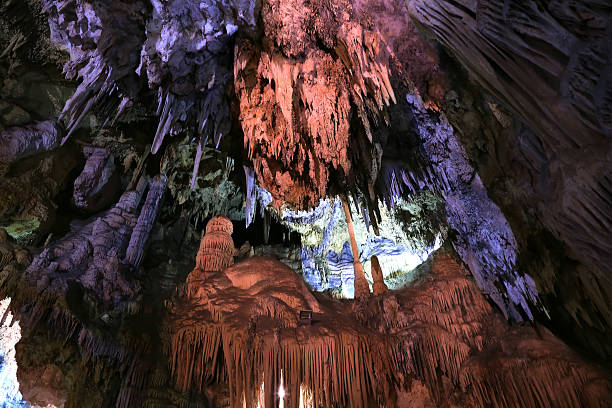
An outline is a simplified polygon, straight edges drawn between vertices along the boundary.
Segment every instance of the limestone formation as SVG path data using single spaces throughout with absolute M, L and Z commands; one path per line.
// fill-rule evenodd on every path
M 196 267 L 188 276 L 185 284 L 188 296 L 201 291 L 200 282 L 212 273 L 221 271 L 234 264 L 234 257 L 237 252 L 231 235 L 233 231 L 233 226 L 231 221 L 224 216 L 217 215 L 209 220 L 206 226 L 205 233 L 201 240 L 196 259 Z
M 342 205 L 346 219 L 353 258 L 354 280 L 354 295 L 355 299 L 366 299 L 370 294 L 369 285 L 366 279 L 364 269 L 359 257 L 359 252 L 355 237 L 354 229 L 349 206 L 346 198 L 342 197 Z
M 210 272 L 215 272 L 220 271 L 232 265 L 235 252 L 234 244 L 231 235 L 233 231 L 233 226 L 230 220 L 223 216 L 215 216 L 207 223 L 205 234 L 202 239 L 196 260 L 197 267 L 203 271 Z
M 375 255 L 370 258 L 371 266 L 371 274 L 373 279 L 373 283 L 372 287 L 374 295 L 378 296 L 383 294 L 387 292 L 388 288 L 384 281 L 383 273 L 377 256 Z
M 486 0 L 476 1 L 407 1 L 409 14 L 451 51 L 470 71 L 477 81 L 529 124 L 530 129 L 513 136 L 519 139 L 519 157 L 529 175 L 529 188 L 544 223 L 570 246 L 573 257 L 593 269 L 597 281 L 610 279 L 607 272 L 612 261 L 611 228 L 612 199 L 611 148 L 609 141 L 612 130 L 612 83 L 609 76 L 611 39 L 607 33 L 612 25 L 612 9 L 598 2 L 589 1 L 583 2 L 552 1 L 542 5 L 536 1 L 510 1 Z
M 389 79 L 388 56 L 378 34 L 367 30 L 355 22 L 348 2 L 339 8 L 321 0 L 311 3 L 292 1 L 292 8 L 279 7 L 276 0 L 263 3 L 267 35 L 276 47 L 259 47 L 249 41 L 243 41 L 236 46 L 234 69 L 235 85 L 241 108 L 240 118 L 245 137 L 245 147 L 254 163 L 254 169 L 260 184 L 270 192 L 276 202 L 288 202 L 300 207 L 312 206 L 327 193 L 329 183 L 356 180 L 364 173 L 374 178 L 378 172 L 375 127 L 386 121 L 385 108 L 396 100 Z M 316 38 L 322 38 L 329 51 L 320 50 Z M 317 10 L 328 19 L 308 14 L 312 10 Z M 315 33 L 309 33 L 306 29 L 312 22 Z M 359 128 L 349 131 L 355 121 Z
M 46 152 L 58 146 L 59 146 L 63 131 L 61 125 L 53 121 L 44 121 L 32 125 L 20 127 L 14 127 L 0 130 L 0 161 L 8 162 L 40 153 Z
M 75 225 L 69 234 L 45 248 L 31 263 L 22 277 L 13 276 L 10 280 L 23 280 L 22 284 L 28 288 L 24 293 L 32 292 L 32 297 L 21 301 L 31 302 L 33 307 L 28 319 L 35 322 L 47 315 L 51 311 L 70 321 L 75 319 L 70 310 L 71 304 L 64 305 L 64 309 L 53 310 L 55 302 L 64 303 L 64 294 L 70 290 L 87 291 L 91 302 L 103 308 L 121 303 L 124 307 L 131 308 L 132 302 L 137 299 L 140 288 L 139 283 L 130 279 L 126 273 L 129 266 L 135 267 L 139 265 L 148 235 L 157 215 L 160 192 L 155 182 L 151 183 L 148 196 L 139 214 L 139 206 L 143 194 L 149 183 L 143 178 L 136 189 L 124 193 L 112 208 L 101 214 L 85 225 Z
M 89 212 L 97 212 L 111 204 L 119 190 L 120 186 L 115 167 L 114 157 L 108 149 L 86 146 L 83 150 L 84 155 L 88 158 L 81 174 L 76 179 L 74 183 L 74 188 L 73 197 L 75 205 L 80 209 Z
M 15 406 L 122 407 L 368 407 L 607 407 L 612 399 L 612 280 L 611 83 L 612 7 L 600 0 L 9 0 L 0 2 L 0 398 Z
M 355 315 L 343 304 L 316 301 L 295 274 L 280 263 L 266 258 L 251 258 L 200 280 L 201 289 L 196 297 L 174 299 L 167 325 L 170 338 L 167 350 L 172 366 L 171 373 L 181 390 L 204 389 L 215 382 L 228 379 L 231 406 L 278 406 L 277 391 L 281 375 L 287 391 L 285 406 L 298 407 L 301 396 L 309 395 L 313 404 L 366 407 L 376 403 L 386 406 L 402 406 L 406 387 L 413 381 L 421 381 L 428 389 L 420 402 L 432 404 L 450 403 L 459 406 L 587 406 L 602 407 L 612 391 L 609 377 L 597 369 L 580 362 L 579 358 L 544 328 L 539 328 L 540 335 L 531 327 L 510 327 L 490 306 L 461 266 L 448 255 L 440 253 L 431 264 L 431 275 L 416 286 L 364 301 L 362 312 Z M 297 326 L 298 312 L 305 309 L 314 310 L 313 326 Z M 213 396 L 211 403 L 216 404 L 221 395 Z M 561 394 L 556 384 L 563 384 Z

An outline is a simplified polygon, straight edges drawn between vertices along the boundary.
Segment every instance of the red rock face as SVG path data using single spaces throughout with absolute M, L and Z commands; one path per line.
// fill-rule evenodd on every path
M 253 406 L 259 401 L 266 407 L 278 406 L 277 391 L 282 370 L 284 387 L 288 390 L 285 406 L 297 407 L 301 385 L 311 391 L 313 400 L 325 406 L 334 405 L 356 407 L 380 406 L 559 407 L 603 407 L 612 396 L 612 382 L 608 375 L 585 363 L 546 329 L 510 325 L 492 308 L 463 267 L 447 254 L 439 252 L 430 263 L 430 274 L 414 286 L 361 302 L 336 302 L 312 296 L 298 276 L 280 262 L 265 258 L 253 258 L 193 281 L 201 290 L 190 298 L 180 296 L 174 300 L 167 325 L 168 345 L 167 351 L 173 377 L 180 390 L 219 389 L 219 383 L 229 387 L 230 407 Z M 313 326 L 298 326 L 299 310 L 313 310 Z
M 388 57 L 377 33 L 366 30 L 352 19 L 351 4 L 333 5 L 323 1 L 306 3 L 301 1 L 285 2 L 264 2 L 265 37 L 262 48 L 245 40 L 237 45 L 235 56 L 235 89 L 240 102 L 240 120 L 245 136 L 245 148 L 253 162 L 258 181 L 272 193 L 277 206 L 286 203 L 301 207 L 312 206 L 327 193 L 329 184 L 334 179 L 343 182 L 350 179 L 353 171 L 353 157 L 359 157 L 360 150 L 367 152 L 365 170 L 357 170 L 376 177 L 378 156 L 372 135 L 373 127 L 382 122 L 385 107 L 395 99 L 389 80 Z M 361 136 L 366 143 L 356 142 Z

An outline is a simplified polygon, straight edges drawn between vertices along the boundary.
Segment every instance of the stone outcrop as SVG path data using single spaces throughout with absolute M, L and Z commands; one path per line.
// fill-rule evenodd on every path
M 71 232 L 62 238 L 46 247 L 32 262 L 23 275 L 24 284 L 30 287 L 24 293 L 30 292 L 34 296 L 27 300 L 34 305 L 28 317 L 32 322 L 36 322 L 51 312 L 77 324 L 79 314 L 92 312 L 96 309 L 122 309 L 127 313 L 134 313 L 140 290 L 140 284 L 129 277 L 127 273 L 130 267 L 135 268 L 139 265 L 147 238 L 157 215 L 159 200 L 165 186 L 162 181 L 154 180 L 150 184 L 143 178 L 136 189 L 125 192 L 111 209 L 84 224 L 73 224 Z M 144 192 L 149 184 L 149 193 L 139 214 L 139 206 Z M 73 293 L 74 299 L 68 294 Z
M 517 263 L 519 248 L 510 225 L 499 207 L 491 200 L 478 174 L 471 165 L 465 152 L 446 117 L 435 108 L 427 106 L 418 93 L 408 93 L 403 108 L 412 113 L 412 131 L 420 141 L 418 156 L 425 160 L 415 167 L 413 162 L 383 160 L 383 170 L 377 186 L 378 192 L 389 205 L 393 205 L 397 197 L 410 197 L 426 189 L 439 192 L 444 197 L 448 225 L 459 233 L 452 242 L 464 262 L 468 265 L 478 284 L 500 308 L 507 318 L 520 321 L 526 317 L 531 320 L 535 311 L 540 307 L 535 283 L 529 274 L 519 270 Z M 409 156 L 412 150 L 400 151 L 392 154 Z
M 610 57 L 606 50 L 612 47 L 609 32 L 612 9 L 597 2 L 572 2 L 554 1 L 543 4 L 532 1 L 487 1 L 474 2 L 407 1 L 409 14 L 430 37 L 440 42 L 470 73 L 457 73 L 465 68 L 447 64 L 455 77 L 443 106 L 490 194 L 508 217 L 521 248 L 522 267 L 531 272 L 552 319 L 551 325 L 566 333 L 572 341 L 600 358 L 611 359 L 612 319 L 612 282 L 609 275 L 611 256 L 609 215 L 612 211 L 609 112 L 611 88 L 609 76 Z M 472 80 L 487 92 L 463 84 Z M 483 124 L 487 117 L 492 117 L 492 124 Z M 568 325 L 580 328 L 565 331 Z
M 160 207 L 160 202 L 166 187 L 166 180 L 160 177 L 152 180 L 142 177 L 135 190 L 126 191 L 112 208 L 89 220 L 73 223 L 69 233 L 44 248 L 33 260 L 29 259 L 27 253 L 0 251 L 9 263 L 4 269 L 0 288 L 3 295 L 10 294 L 17 306 L 21 323 L 28 333 L 25 348 L 35 343 L 40 329 L 54 330 L 63 343 L 59 348 L 71 348 L 65 342 L 74 342 L 78 346 L 77 359 L 82 359 L 85 370 L 93 370 L 80 380 L 70 379 L 62 387 L 74 387 L 75 394 L 70 397 L 74 403 L 84 396 L 82 388 L 102 372 L 119 373 L 115 380 L 107 379 L 98 383 L 102 395 L 101 400 L 112 398 L 118 406 L 134 406 L 145 378 L 141 356 L 148 352 L 148 339 L 141 334 L 132 340 L 125 334 L 119 335 L 123 322 L 141 311 L 142 303 L 142 286 L 137 276 L 142 273 L 140 264 Z M 47 387 L 43 381 L 32 374 L 45 371 L 47 356 L 41 353 L 41 361 L 27 360 L 24 384 L 31 388 L 28 393 L 34 397 L 36 387 Z M 6 269 L 19 262 L 28 264 L 26 270 Z M 104 391 L 118 386 L 112 394 L 104 395 Z M 67 363 L 63 370 L 76 369 Z M 148 188 L 147 196 L 143 204 L 143 195 Z M 33 350 L 41 349 L 34 345 Z M 120 384 L 109 384 L 116 381 Z
M 0 161 L 8 162 L 13 161 L 39 153 L 47 152 L 58 146 L 59 146 L 63 133 L 61 126 L 57 122 L 51 121 L 45 121 L 28 126 L 7 128 L 0 131 Z
M 4 167 L 0 165 L 0 191 L 4 192 L 0 196 L 0 222 L 14 237 L 19 239 L 23 244 L 31 244 L 44 237 L 55 221 L 57 208 L 56 200 L 61 191 L 71 184 L 71 171 L 76 168 L 78 163 L 78 151 L 71 146 L 67 146 L 61 149 L 36 157 L 27 158 Z
M 543 6 L 534 1 L 504 1 L 490 0 L 474 2 L 424 1 L 408 1 L 409 13 L 465 65 L 480 84 L 525 120 L 532 130 L 524 130 L 518 134 L 522 164 L 529 173 L 531 189 L 543 222 L 570 247 L 572 257 L 579 260 L 596 272 L 598 280 L 609 281 L 607 272 L 612 261 L 611 233 L 612 187 L 610 134 L 611 130 L 612 82 L 609 77 L 610 57 L 607 51 L 612 45 L 608 32 L 611 26 L 612 9 L 596 2 L 579 3 L 552 1 Z
M 211 272 L 220 271 L 232 265 L 235 252 L 234 244 L 231 236 L 233 231 L 233 226 L 230 220 L 223 216 L 214 216 L 207 224 L 204 237 L 202 239 L 196 260 L 196 267 L 201 270 L 207 272 Z
M 251 0 L 216 1 L 183 0 L 166 3 L 155 0 L 152 16 L 147 21 L 146 34 L 139 73 L 147 77 L 150 88 L 158 90 L 158 111 L 160 120 L 151 150 L 156 153 L 167 134 L 183 127 L 194 127 L 200 136 L 199 144 L 204 145 L 209 137 L 217 147 L 221 137 L 229 132 L 229 106 L 226 97 L 228 84 L 231 79 L 231 39 L 238 30 L 249 31 L 255 30 L 257 1 Z
M 118 176 L 115 166 L 114 157 L 106 148 L 87 146 L 82 150 L 87 159 L 82 172 L 76 179 L 74 183 L 74 188 L 73 197 L 75 205 L 81 210 L 88 212 L 96 212 L 101 210 L 112 204 L 120 187 Z
M 149 190 L 133 230 L 126 252 L 125 259 L 125 263 L 134 268 L 138 268 L 141 264 L 145 250 L 146 245 L 155 222 L 156 218 L 161 206 L 161 202 L 164 196 L 168 180 L 164 177 L 157 177 L 149 182 Z

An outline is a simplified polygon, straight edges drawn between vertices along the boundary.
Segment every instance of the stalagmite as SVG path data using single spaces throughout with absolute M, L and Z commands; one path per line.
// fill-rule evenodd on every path
M 368 284 L 363 266 L 359 258 L 359 252 L 355 237 L 353 225 L 347 198 L 343 196 L 341 199 L 347 223 L 348 230 L 352 251 L 354 261 L 353 262 L 354 271 L 355 275 L 354 286 L 355 299 L 360 299 L 368 297 L 370 293 Z
M 234 257 L 237 252 L 231 235 L 233 231 L 233 226 L 231 221 L 224 216 L 219 215 L 212 218 L 207 224 L 205 234 L 201 240 L 196 260 L 196 268 L 189 275 L 183 289 L 186 291 L 188 297 L 195 296 L 202 290 L 200 283 L 212 272 L 218 272 L 230 266 L 234 263 Z
M 606 402 L 612 395 L 608 375 L 583 362 L 543 327 L 538 335 L 532 328 L 524 326 L 511 327 L 494 310 L 462 267 L 447 253 L 438 253 L 430 262 L 430 274 L 416 285 L 393 292 L 381 298 L 366 297 L 359 312 L 348 304 L 314 299 L 298 276 L 280 262 L 267 258 L 254 257 L 203 277 L 192 274 L 198 288 L 189 298 L 180 293 L 172 302 L 166 323 L 167 351 L 172 375 L 180 391 L 200 391 L 215 383 L 228 384 L 231 407 L 276 407 L 281 371 L 284 389 L 288 391 L 284 406 L 298 408 L 300 388 L 309 390 L 314 406 L 332 407 L 406 406 L 401 394 L 414 380 L 425 384 L 430 405 L 513 407 L 603 406 L 589 403 L 596 398 Z M 311 326 L 298 326 L 299 310 L 312 310 L 315 317 Z M 555 391 L 554 382 L 563 383 L 564 391 L 560 394 Z
M 375 255 L 370 258 L 371 266 L 371 273 L 373 281 L 373 293 L 378 296 L 388 291 L 388 288 L 384 281 L 384 278 L 381 266 L 376 255 Z
M 160 204 L 167 186 L 168 180 L 162 176 L 151 180 L 149 184 L 149 191 L 131 236 L 126 253 L 125 263 L 131 265 L 136 268 L 140 266 L 144 252 L 144 248 L 154 224 L 159 210 Z

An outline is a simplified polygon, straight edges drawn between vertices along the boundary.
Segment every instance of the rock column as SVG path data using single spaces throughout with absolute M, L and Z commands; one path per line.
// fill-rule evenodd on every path
M 346 218 L 350 240 L 354 262 L 353 263 L 355 276 L 354 283 L 354 294 L 355 299 L 359 299 L 368 297 L 370 293 L 368 283 L 365 276 L 365 272 L 362 264 L 359 259 L 359 252 L 356 241 L 350 211 L 346 197 L 341 197 L 342 203 Z

